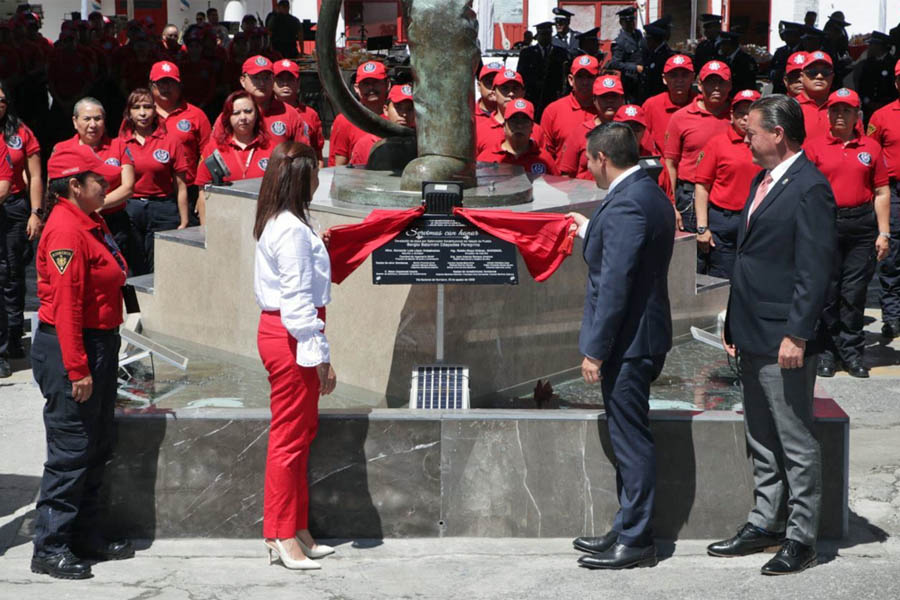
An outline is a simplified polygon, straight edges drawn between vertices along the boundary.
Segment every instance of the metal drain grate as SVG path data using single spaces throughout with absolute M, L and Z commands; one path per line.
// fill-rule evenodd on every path
M 469 371 L 467 367 L 455 365 L 419 365 L 413 368 L 410 393 L 410 408 L 419 409 L 469 409 Z

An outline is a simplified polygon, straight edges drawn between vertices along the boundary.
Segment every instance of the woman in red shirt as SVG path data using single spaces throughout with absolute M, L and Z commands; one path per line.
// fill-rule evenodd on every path
M 151 93 L 147 88 L 138 88 L 129 95 L 119 136 L 133 161 L 136 178 L 132 198 L 128 200 L 126 210 L 142 242 L 144 257 L 143 272 L 153 272 L 153 241 L 155 232 L 185 228 L 188 224 L 188 202 L 186 174 L 189 169 L 186 152 L 175 136 L 169 135 L 159 119 Z
M 203 186 L 212 182 L 212 178 L 205 161 L 217 151 L 231 173 L 223 181 L 230 182 L 245 179 L 259 178 L 264 175 L 273 146 L 264 128 L 253 98 L 249 92 L 241 90 L 230 94 L 225 101 L 222 114 L 219 118 L 221 125 L 219 133 L 211 138 L 201 153 L 201 159 L 195 181 L 196 185 Z M 197 208 L 201 224 L 205 223 L 205 193 L 199 197 Z
M 32 253 L 30 241 L 37 239 L 41 229 L 39 214 L 43 192 L 40 145 L 32 132 L 11 109 L 12 89 L 6 83 L 0 82 L 0 134 L 7 147 L 13 175 L 8 195 L 0 204 L 0 266 L 5 260 L 7 273 L 0 272 L 0 355 L 0 378 L 8 368 L 3 358 L 24 358 L 24 350 L 22 344 L 25 296 L 25 267 Z
M 837 207 L 838 250 L 832 274 L 832 280 L 822 317 L 829 333 L 825 350 L 819 355 L 818 376 L 832 377 L 840 361 L 852 377 L 868 378 L 868 369 L 862 364 L 866 338 L 863 332 L 865 302 L 868 285 L 874 274 L 876 262 L 888 256 L 890 242 L 890 204 L 889 173 L 882 155 L 882 148 L 874 139 L 859 135 L 857 125 L 861 103 L 856 92 L 842 87 L 830 95 L 826 103 L 830 128 L 826 133 L 807 141 L 803 146 L 807 156 L 825 176 L 831 185 Z

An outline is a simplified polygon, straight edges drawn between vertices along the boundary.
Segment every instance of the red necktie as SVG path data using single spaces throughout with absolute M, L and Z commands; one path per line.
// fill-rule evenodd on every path
M 747 223 L 749 226 L 749 220 L 753 213 L 759 206 L 766 195 L 773 180 L 770 173 L 767 173 L 757 189 L 748 214 Z

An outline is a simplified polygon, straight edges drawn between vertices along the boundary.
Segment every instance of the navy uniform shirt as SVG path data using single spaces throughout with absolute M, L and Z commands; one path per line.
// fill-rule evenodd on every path
M 633 102 L 637 101 L 640 97 L 639 89 L 641 78 L 637 70 L 638 65 L 643 65 L 647 49 L 646 43 L 641 32 L 637 30 L 629 34 L 623 29 L 619 33 L 612 47 L 612 57 L 609 68 L 620 71 L 626 97 Z

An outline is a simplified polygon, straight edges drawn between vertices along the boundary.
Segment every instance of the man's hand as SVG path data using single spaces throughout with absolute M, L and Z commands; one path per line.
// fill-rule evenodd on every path
M 91 397 L 93 388 L 92 377 L 89 375 L 81 379 L 72 382 L 72 392 L 73 398 L 76 402 L 81 403 L 85 402 Z
M 316 368 L 320 383 L 320 395 L 328 395 L 335 389 L 336 383 L 336 375 L 334 370 L 330 363 L 320 363 Z
M 732 358 L 736 358 L 736 348 L 734 344 L 730 344 L 726 341 L 725 337 L 724 328 L 721 335 L 721 341 L 727 354 Z
M 673 209 L 675 213 L 675 218 L 676 230 L 680 231 L 684 231 L 684 227 L 683 220 L 681 213 L 673 205 Z
M 791 336 L 785 336 L 780 347 L 778 355 L 778 364 L 783 369 L 792 369 L 799 368 L 803 366 L 806 341 L 795 338 Z
M 887 238 L 879 235 L 876 239 L 875 245 L 876 249 L 876 256 L 878 262 L 886 258 L 890 250 L 890 240 Z
M 588 218 L 581 214 L 576 212 L 568 212 L 565 216 L 574 220 L 576 227 L 580 228 L 584 223 L 588 222 Z
M 35 240 L 40 234 L 42 227 L 42 223 L 40 217 L 34 214 L 31 214 L 27 222 L 26 229 L 26 234 L 29 241 Z
M 589 357 L 585 357 L 582 364 L 582 374 L 586 383 L 591 384 L 599 382 L 602 378 L 600 374 L 600 370 L 603 361 L 595 359 Z
M 698 246 L 698 250 L 703 253 L 708 253 L 711 247 L 715 247 L 715 243 L 713 238 L 711 232 L 707 229 L 704 233 L 696 235 L 696 239 Z

